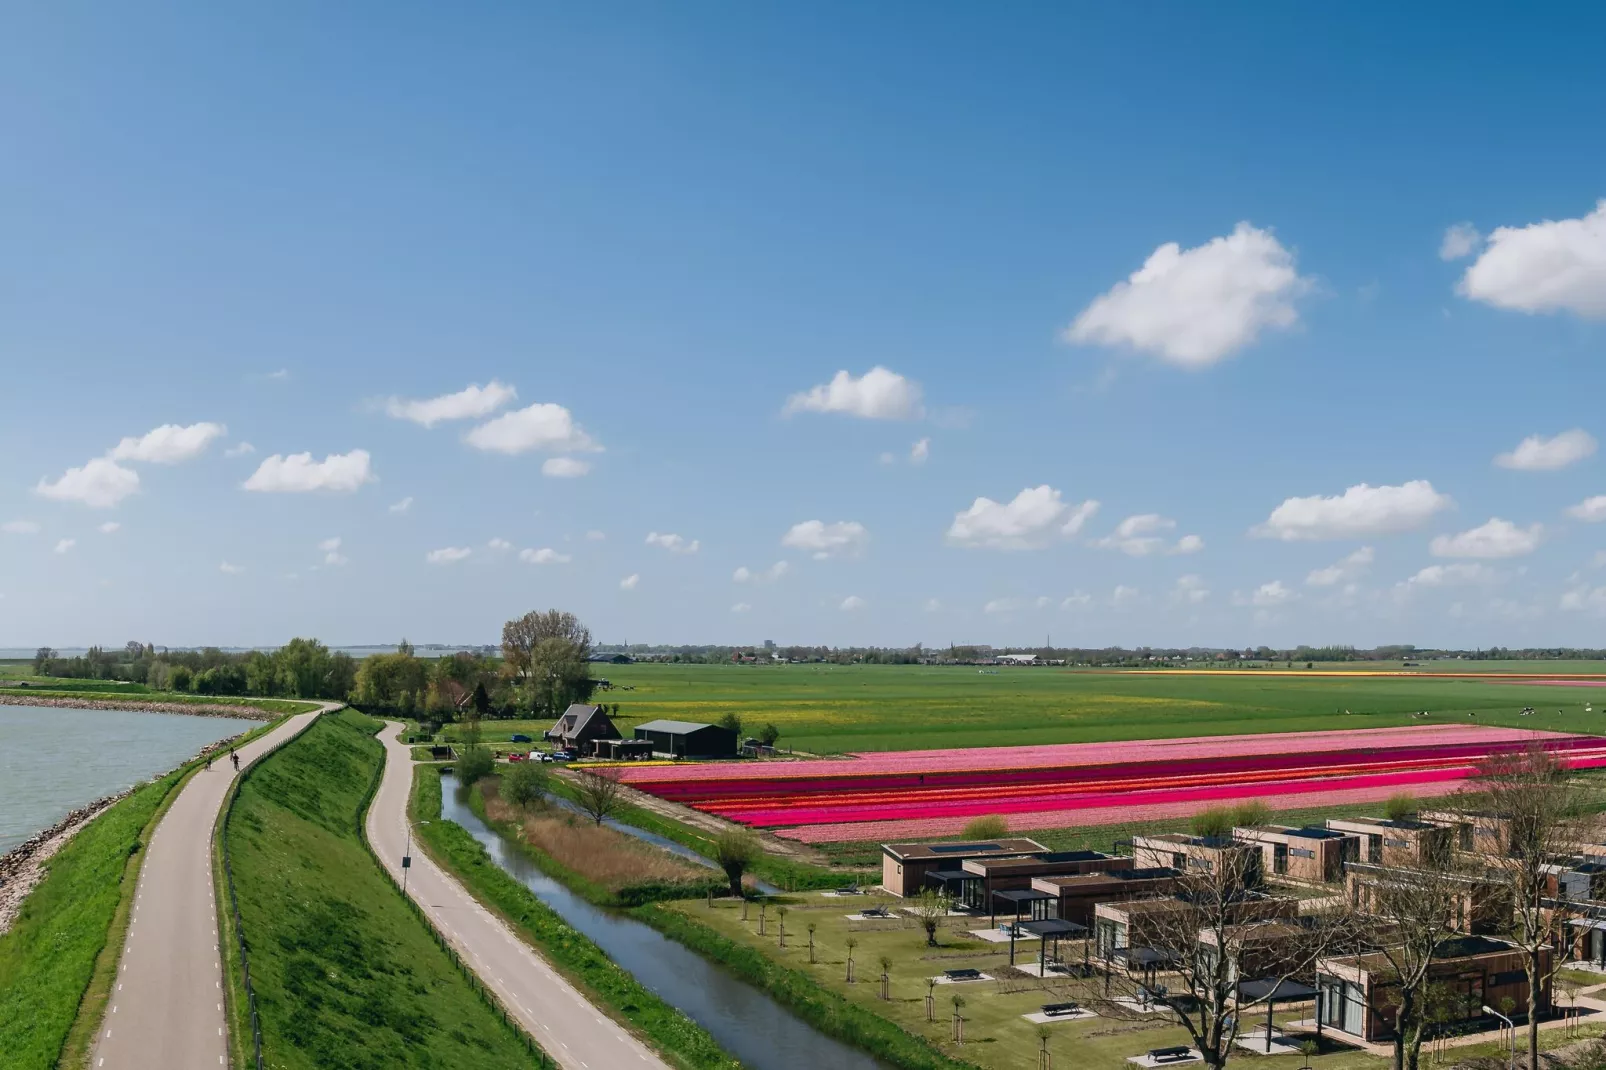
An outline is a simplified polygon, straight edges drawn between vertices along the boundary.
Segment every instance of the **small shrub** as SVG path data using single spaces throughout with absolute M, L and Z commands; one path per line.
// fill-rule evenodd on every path
M 465 746 L 455 764 L 455 773 L 460 783 L 470 785 L 493 772 L 494 762 L 491 752 L 483 746 Z
M 527 761 L 512 764 L 502 776 L 500 786 L 500 797 L 521 810 L 527 811 L 534 805 L 544 799 L 547 788 L 547 774 L 537 763 Z
M 1384 808 L 1385 817 L 1391 821 L 1406 821 L 1414 818 L 1419 809 L 1419 803 L 1415 796 L 1407 792 L 1403 792 L 1390 797 L 1385 803 Z
M 1228 835 L 1234 826 L 1235 816 L 1232 810 L 1221 806 L 1208 808 L 1194 815 L 1190 822 L 1190 829 L 1195 836 L 1210 838 Z
M 1006 819 L 1000 815 L 983 815 L 972 820 L 965 825 L 961 835 L 966 839 L 975 840 L 995 839 L 1006 836 L 1009 831 Z

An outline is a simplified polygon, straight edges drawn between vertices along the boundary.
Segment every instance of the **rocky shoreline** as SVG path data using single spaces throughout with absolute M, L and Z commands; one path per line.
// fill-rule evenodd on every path
M 14 705 L 102 710 L 133 711 L 148 711 L 206 717 L 231 717 L 256 720 L 275 720 L 279 715 L 252 706 L 205 703 L 144 702 L 135 699 L 120 700 L 53 697 L 47 694 L 33 695 L 0 694 L 0 705 Z

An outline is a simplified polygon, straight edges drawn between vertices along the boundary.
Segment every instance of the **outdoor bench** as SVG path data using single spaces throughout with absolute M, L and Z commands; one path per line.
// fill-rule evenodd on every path
M 1054 1017 L 1072 1014 L 1080 1009 L 1079 1004 L 1074 1001 L 1045 1004 L 1041 1006 L 1041 1013 L 1048 1017 Z
M 1188 1060 L 1191 1056 L 1191 1049 L 1184 1045 L 1150 1049 L 1147 1057 L 1156 1062 Z

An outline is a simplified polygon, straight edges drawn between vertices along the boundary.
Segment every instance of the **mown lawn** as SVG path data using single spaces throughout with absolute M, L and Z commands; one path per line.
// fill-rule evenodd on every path
M 734 711 L 750 732 L 772 722 L 782 731 L 780 745 L 817 753 L 1055 743 L 1220 734 L 1395 726 L 1413 723 L 1410 714 L 1427 709 L 1435 721 L 1469 721 L 1552 729 L 1606 731 L 1606 689 L 1547 686 L 1533 683 L 1365 675 L 1340 671 L 1295 675 L 1247 674 L 1121 673 L 1049 668 L 978 670 L 974 667 L 789 665 L 781 666 L 640 664 L 596 667 L 614 686 L 596 693 L 595 701 L 621 707 L 617 722 L 628 737 L 633 726 L 656 717 L 708 722 Z M 515 730 L 538 737 L 550 722 L 484 722 L 487 739 L 504 738 Z M 1592 672 L 1601 668 L 1594 663 L 1515 663 L 1523 672 Z M 1445 663 L 1446 672 L 1482 663 Z M 1519 717 L 1524 706 L 1535 706 L 1537 716 Z
M 365 849 L 358 831 L 371 787 L 383 763 L 383 748 L 372 736 L 379 724 L 350 710 L 324 718 L 255 768 L 242 785 L 228 824 L 228 835 L 262 1026 L 265 1058 L 275 1068 L 375 1068 L 400 1066 L 484 1070 L 532 1065 L 524 1046 L 473 990 Z

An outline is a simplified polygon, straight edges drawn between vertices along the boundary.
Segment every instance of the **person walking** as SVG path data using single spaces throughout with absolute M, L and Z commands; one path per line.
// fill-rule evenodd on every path
M 230 754 L 230 759 L 233 765 L 235 772 L 238 772 L 240 765 L 238 754 L 231 749 Z

